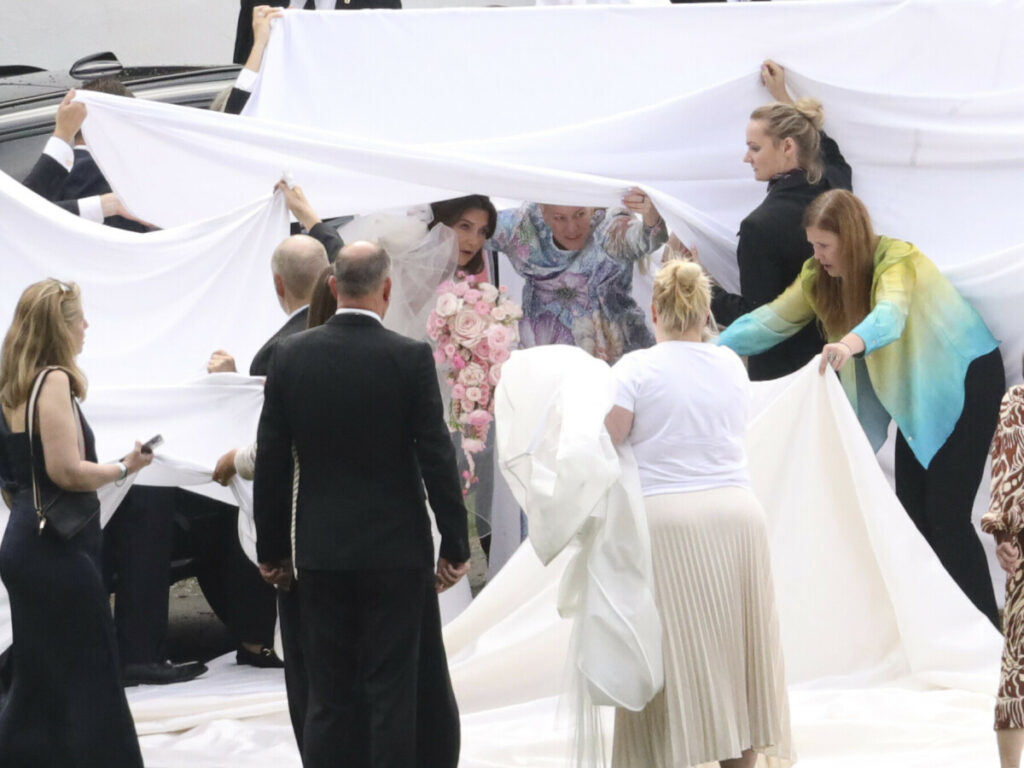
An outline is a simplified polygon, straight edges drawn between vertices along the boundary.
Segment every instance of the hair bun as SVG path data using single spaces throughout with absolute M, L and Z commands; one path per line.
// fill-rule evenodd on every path
M 822 129 L 824 121 L 824 110 L 820 101 L 814 98 L 807 97 L 799 100 L 792 106 L 803 116 L 812 123 L 815 128 L 820 131 Z

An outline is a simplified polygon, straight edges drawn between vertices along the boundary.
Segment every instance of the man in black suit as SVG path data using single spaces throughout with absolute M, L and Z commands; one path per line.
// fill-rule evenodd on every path
M 421 640 L 426 612 L 438 610 L 435 590 L 450 587 L 467 572 L 469 555 L 467 524 L 453 448 L 444 420 L 431 347 L 386 330 L 382 324 L 391 292 L 389 255 L 373 243 L 357 242 L 340 250 L 331 285 L 338 301 L 338 313 L 325 324 L 280 342 L 273 353 L 258 434 L 254 496 L 258 559 L 265 578 L 283 587 L 291 583 L 292 569 L 291 511 L 293 492 L 293 452 L 298 465 L 294 554 L 301 610 L 301 636 L 310 685 L 303 751 L 305 768 L 348 765 L 396 768 L 416 768 L 417 703 Z M 440 556 L 435 569 L 424 485 L 441 535 Z M 443 653 L 431 663 L 444 665 Z M 431 628 L 440 639 L 439 622 Z
M 254 11 L 259 6 L 286 8 L 296 8 L 308 10 L 325 10 L 402 9 L 401 0 L 240 0 L 240 8 L 237 25 L 233 61 L 238 64 L 244 64 L 253 44 L 253 34 L 251 25 Z

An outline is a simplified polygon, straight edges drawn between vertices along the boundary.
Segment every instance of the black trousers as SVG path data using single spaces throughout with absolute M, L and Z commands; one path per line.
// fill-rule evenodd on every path
M 193 569 L 208 602 L 226 626 L 236 643 L 250 642 L 272 647 L 276 612 L 274 589 L 261 580 L 257 569 L 242 552 L 237 533 L 237 508 L 182 489 L 167 487 L 133 486 L 103 532 L 103 566 L 107 590 L 116 593 L 114 617 L 121 663 L 150 663 L 166 658 L 170 570 L 175 538 L 175 516 L 182 513 L 189 526 L 187 551 L 195 560 Z
M 309 696 L 302 755 L 304 768 L 417 768 L 417 699 L 421 630 L 428 586 L 434 583 L 434 573 L 428 568 L 340 571 L 299 570 L 299 596 L 302 617 L 301 638 L 309 675 Z
M 278 591 L 277 604 L 284 658 L 284 671 L 289 714 L 300 755 L 303 750 L 304 740 L 303 736 L 308 707 L 309 684 L 305 658 L 302 647 L 299 594 L 301 587 L 296 580 L 289 591 Z
M 155 662 L 166 658 L 165 645 L 168 622 L 170 564 L 173 545 L 174 489 L 148 486 L 133 486 L 103 532 L 103 571 L 107 591 L 116 593 L 114 619 L 121 664 Z
M 425 587 L 425 602 L 420 637 L 420 662 L 418 668 L 416 742 L 417 765 L 421 768 L 458 768 L 461 740 L 459 711 L 451 683 L 443 641 L 441 615 L 432 579 Z M 305 721 L 308 709 L 309 681 L 301 640 L 301 627 L 298 591 L 303 589 L 297 580 L 290 591 L 278 593 L 278 610 L 284 654 L 285 678 L 290 718 L 300 754 L 303 750 Z M 357 712 L 358 727 L 365 733 L 368 726 L 366 711 Z
M 972 509 L 998 419 L 999 409 L 1005 386 L 1003 363 L 998 349 L 973 361 L 966 374 L 964 408 L 953 432 L 931 461 L 927 469 L 917 461 L 902 433 L 898 433 L 895 450 L 895 475 L 897 496 L 918 529 L 928 542 L 948 572 L 972 602 L 998 629 L 999 623 L 996 601 L 984 551 L 971 520 Z
M 246 557 L 238 538 L 237 520 L 239 512 L 237 507 L 182 489 L 176 489 L 177 509 L 192 526 L 189 537 L 196 560 L 194 570 L 204 595 L 213 610 L 225 625 L 236 645 L 245 642 L 273 648 L 274 627 L 277 616 L 275 589 L 262 580 L 257 567 Z

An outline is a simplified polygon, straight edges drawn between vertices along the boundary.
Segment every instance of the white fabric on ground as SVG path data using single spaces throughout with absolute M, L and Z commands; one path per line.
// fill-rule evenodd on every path
M 757 416 L 748 439 L 754 488 L 767 511 L 790 697 L 794 746 L 808 768 L 978 766 L 995 765 L 996 755 L 991 726 L 1001 641 L 997 633 L 958 590 L 897 504 L 835 378 L 818 376 L 813 363 L 788 379 L 754 386 Z M 566 550 L 544 569 L 529 545 L 522 547 L 464 613 L 445 630 L 453 682 L 463 716 L 463 768 L 502 768 L 568 765 L 570 729 L 557 715 L 571 624 L 557 616 L 558 583 L 573 553 Z M 260 768 L 299 766 L 284 712 L 286 705 L 280 671 L 246 670 L 245 699 L 235 699 L 240 672 L 227 659 L 203 679 L 172 687 L 133 690 L 130 698 L 142 739 L 148 766 L 248 764 Z M 250 720 L 237 720 L 243 707 L 267 712 Z M 196 726 L 179 734 L 155 732 L 186 723 Z

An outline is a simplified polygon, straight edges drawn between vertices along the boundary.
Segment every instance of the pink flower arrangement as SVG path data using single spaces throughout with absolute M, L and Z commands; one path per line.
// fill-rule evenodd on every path
M 448 366 L 446 380 L 451 392 L 451 404 L 448 421 L 452 430 L 458 430 L 462 436 L 462 448 L 468 459 L 469 471 L 464 473 L 466 491 L 476 479 L 472 455 L 484 449 L 490 425 L 493 421 L 493 392 L 500 378 L 501 366 L 519 344 L 518 321 L 522 316 L 522 309 L 506 296 L 507 289 L 484 282 L 481 277 L 459 273 L 455 279 L 441 284 L 437 289 L 438 299 L 427 321 L 427 333 L 436 343 L 434 358 L 439 366 Z

